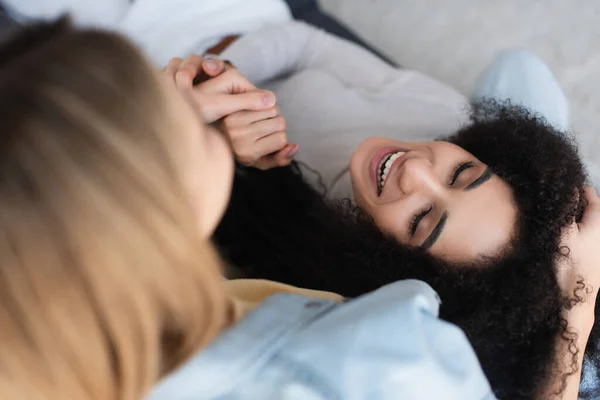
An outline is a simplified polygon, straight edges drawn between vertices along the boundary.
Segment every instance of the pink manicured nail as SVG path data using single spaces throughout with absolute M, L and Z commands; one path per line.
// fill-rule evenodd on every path
M 206 60 L 204 63 L 206 69 L 213 71 L 217 70 L 218 67 L 217 66 L 216 62 L 212 60 Z
M 275 95 L 271 92 L 268 92 L 263 95 L 263 102 L 265 106 L 274 106 L 276 101 Z
M 287 153 L 286 156 L 287 158 L 291 158 L 296 155 L 299 149 L 299 144 L 295 144 Z

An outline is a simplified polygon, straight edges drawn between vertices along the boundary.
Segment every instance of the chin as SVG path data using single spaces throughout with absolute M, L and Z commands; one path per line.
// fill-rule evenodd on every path
M 352 155 L 350 159 L 349 166 L 349 171 L 351 179 L 352 189 L 353 187 L 353 191 L 359 182 L 361 167 L 364 163 L 364 157 L 361 157 L 361 153 L 358 148 Z

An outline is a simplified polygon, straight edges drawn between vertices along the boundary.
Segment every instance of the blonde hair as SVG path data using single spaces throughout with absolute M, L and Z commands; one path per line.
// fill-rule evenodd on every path
M 74 31 L 63 21 L 26 28 L 0 47 L 0 163 L 0 398 L 24 400 L 53 399 L 67 400 L 98 399 L 140 400 L 157 380 L 211 340 L 222 326 L 226 304 L 220 280 L 218 256 L 201 236 L 178 169 L 177 123 L 167 112 L 154 71 L 131 45 L 117 35 L 93 31 Z

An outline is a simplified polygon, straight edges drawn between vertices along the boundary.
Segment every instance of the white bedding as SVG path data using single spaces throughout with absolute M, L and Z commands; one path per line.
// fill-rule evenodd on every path
M 291 15 L 286 3 L 282 0 L 136 0 L 131 3 L 127 0 L 4 0 L 3 2 L 10 12 L 19 19 L 53 19 L 67 12 L 72 15 L 75 22 L 81 26 L 94 26 L 114 29 L 125 34 L 138 43 L 158 66 L 163 66 L 172 56 L 184 56 L 191 52 L 201 53 L 215 44 L 224 36 L 252 31 L 261 27 L 265 24 L 290 20 Z
M 571 124 L 580 144 L 580 149 L 588 165 L 596 187 L 600 189 L 600 68 L 600 2 L 596 0 L 528 0 L 483 1 L 479 0 L 318 0 L 324 8 L 346 23 L 372 44 L 402 65 L 425 73 L 456 88 L 469 96 L 478 76 L 498 52 L 510 48 L 524 48 L 534 52 L 548 64 L 565 92 L 570 105 Z

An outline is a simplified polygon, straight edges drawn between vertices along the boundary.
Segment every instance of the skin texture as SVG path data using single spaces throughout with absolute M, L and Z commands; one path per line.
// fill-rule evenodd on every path
M 219 114 L 222 119 L 215 124 L 228 140 L 237 162 L 247 166 L 252 166 L 264 170 L 289 165 L 293 156 L 299 151 L 299 144 L 288 144 L 285 131 L 286 123 L 275 103 L 275 96 L 273 92 L 259 90 L 253 85 L 230 64 L 218 59 L 212 59 L 204 60 L 196 55 L 191 55 L 186 60 L 179 62 L 180 67 L 176 76 L 176 81 L 180 87 L 191 88 L 193 83 L 200 83 L 196 89 L 203 91 L 210 90 L 215 86 L 219 86 L 229 94 L 226 98 L 216 99 L 203 103 L 203 110 L 210 110 L 217 106 L 221 109 L 234 106 L 228 113 Z M 248 95 L 253 96 L 254 92 L 262 95 L 262 105 L 242 104 L 238 101 Z M 177 64 L 179 59 L 173 59 L 172 63 Z M 207 119 L 207 122 L 212 122 L 216 119 Z
M 244 164 L 263 167 L 288 165 L 291 161 L 290 151 L 298 148 L 285 146 L 287 139 L 281 130 L 286 126 L 275 105 L 276 99 L 274 93 L 258 89 L 234 68 L 230 68 L 221 60 L 206 60 L 194 53 L 183 59 L 174 57 L 158 76 L 165 98 L 165 103 L 169 108 L 180 134 L 183 167 L 185 183 L 190 189 L 191 203 L 196 210 L 201 228 L 207 238 L 211 235 L 222 217 L 229 200 L 233 178 L 233 155 L 239 156 L 236 152 L 236 141 L 241 137 L 245 141 L 241 148 L 248 149 L 257 157 Z M 270 143 L 283 135 L 283 153 L 270 156 L 264 155 L 274 151 Z M 248 146 L 248 131 L 253 134 Z
M 177 122 L 182 155 L 180 162 L 184 163 L 183 167 L 185 184 L 189 188 L 191 200 L 197 215 L 201 231 L 207 238 L 211 235 L 224 213 L 229 199 L 233 177 L 233 161 L 231 151 L 225 139 L 216 129 L 206 126 L 203 121 L 204 117 L 200 111 L 198 104 L 189 91 L 179 89 L 176 85 L 170 74 L 163 74 L 158 77 L 171 114 Z
M 496 175 L 489 173 L 488 166 L 460 147 L 446 141 L 415 143 L 401 142 L 379 137 L 372 137 L 362 143 L 351 157 L 350 170 L 356 204 L 373 218 L 375 224 L 384 231 L 392 235 L 401 243 L 427 248 L 434 254 L 450 260 L 463 260 L 472 259 L 481 255 L 495 256 L 509 243 L 514 231 L 516 208 L 513 202 L 510 187 Z M 405 154 L 393 164 L 381 192 L 373 178 L 373 166 L 378 165 L 382 152 L 395 151 L 400 148 Z

